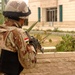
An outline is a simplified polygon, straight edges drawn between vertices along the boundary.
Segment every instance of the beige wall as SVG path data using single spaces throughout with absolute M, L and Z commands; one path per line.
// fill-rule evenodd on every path
M 53 24 L 55 25 L 55 24 L 59 26 L 59 25 L 63 25 L 63 24 L 68 25 L 74 25 L 75 21 L 74 23 L 75 19 L 75 0 L 29 0 L 29 8 L 30 8 L 32 13 L 31 14 L 29 17 L 29 22 L 33 22 L 38 20 L 38 7 L 42 8 L 41 9 L 41 23 L 39 24 L 47 24 L 46 21 L 46 8 L 58 7 L 57 8 L 57 21 L 58 19 L 57 23 Z M 59 19 L 59 5 L 63 5 L 63 22 L 60 23 L 62 24 L 60 24 Z M 48 22 L 48 24 L 49 24 L 49 23 Z
M 58 0 L 58 5 L 64 5 L 63 6 L 63 21 L 75 21 L 75 0 Z M 59 10 L 59 6 L 58 7 Z M 59 13 L 58 12 L 58 14 L 59 14 Z M 59 18 L 59 17 L 58 16 L 58 18 Z
M 57 2 L 56 1 L 58 0 L 29 0 L 29 8 L 30 8 L 32 13 L 31 14 L 29 17 L 29 21 L 37 21 L 38 19 L 38 7 L 42 8 L 41 9 L 41 21 L 46 21 L 46 9 L 44 8 L 56 7 L 57 6 Z
M 41 0 L 29 0 L 29 4 L 31 2 L 32 3 L 33 2 L 37 2 Z
M 40 0 L 40 7 L 42 8 L 55 7 L 56 7 L 57 3 L 57 0 Z
M 36 1 L 38 0 L 33 0 L 31 1 L 33 2 L 29 1 L 29 7 L 31 10 L 31 15 L 29 17 L 29 21 L 37 21 L 38 19 L 38 7 L 40 7 L 40 2 Z
M 44 8 L 42 9 L 41 10 L 41 15 L 42 13 L 41 17 L 41 21 L 46 21 L 46 9 Z

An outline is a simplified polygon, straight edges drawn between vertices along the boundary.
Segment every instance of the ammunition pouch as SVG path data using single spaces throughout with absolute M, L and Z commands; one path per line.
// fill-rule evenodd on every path
M 13 52 L 2 49 L 0 60 L 0 70 L 3 74 L 4 73 L 12 75 L 19 75 L 19 74 L 23 69 L 23 68 L 19 62 L 18 60 L 18 56 L 17 52 Z

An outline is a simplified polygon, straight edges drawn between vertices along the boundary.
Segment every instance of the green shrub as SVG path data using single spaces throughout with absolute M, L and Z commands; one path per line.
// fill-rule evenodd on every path
M 52 41 L 50 38 L 49 40 L 50 44 Z
M 56 46 L 56 50 L 59 51 L 74 51 L 75 49 L 75 38 L 74 37 L 69 35 L 64 35 L 66 36 L 62 36 L 62 41 L 58 44 Z
M 37 38 L 41 43 L 42 37 L 43 39 L 42 35 L 38 34 L 33 35 L 36 37 L 34 38 Z
M 4 20 L 4 16 L 0 13 L 0 24 L 3 24 Z
M 53 31 L 56 32 L 60 31 L 58 29 L 58 28 L 59 27 L 55 27 Z

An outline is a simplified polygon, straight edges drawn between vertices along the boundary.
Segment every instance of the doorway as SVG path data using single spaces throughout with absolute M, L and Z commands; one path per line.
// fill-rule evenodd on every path
M 57 8 L 47 8 L 46 11 L 46 15 L 47 17 L 46 18 L 47 22 L 56 22 L 57 20 Z

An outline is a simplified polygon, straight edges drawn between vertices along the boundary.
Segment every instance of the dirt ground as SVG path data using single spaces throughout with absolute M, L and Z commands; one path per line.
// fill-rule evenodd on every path
M 65 58 L 64 56 L 62 57 L 57 57 L 50 55 L 52 54 L 49 54 L 45 55 L 41 55 L 43 56 L 39 55 L 38 57 L 37 66 L 36 64 L 35 68 L 26 70 L 25 68 L 21 74 L 22 75 L 75 75 L 75 55 L 73 56 L 72 56 L 68 54 L 66 54 Z M 72 53 L 72 55 L 73 55 L 73 54 Z

